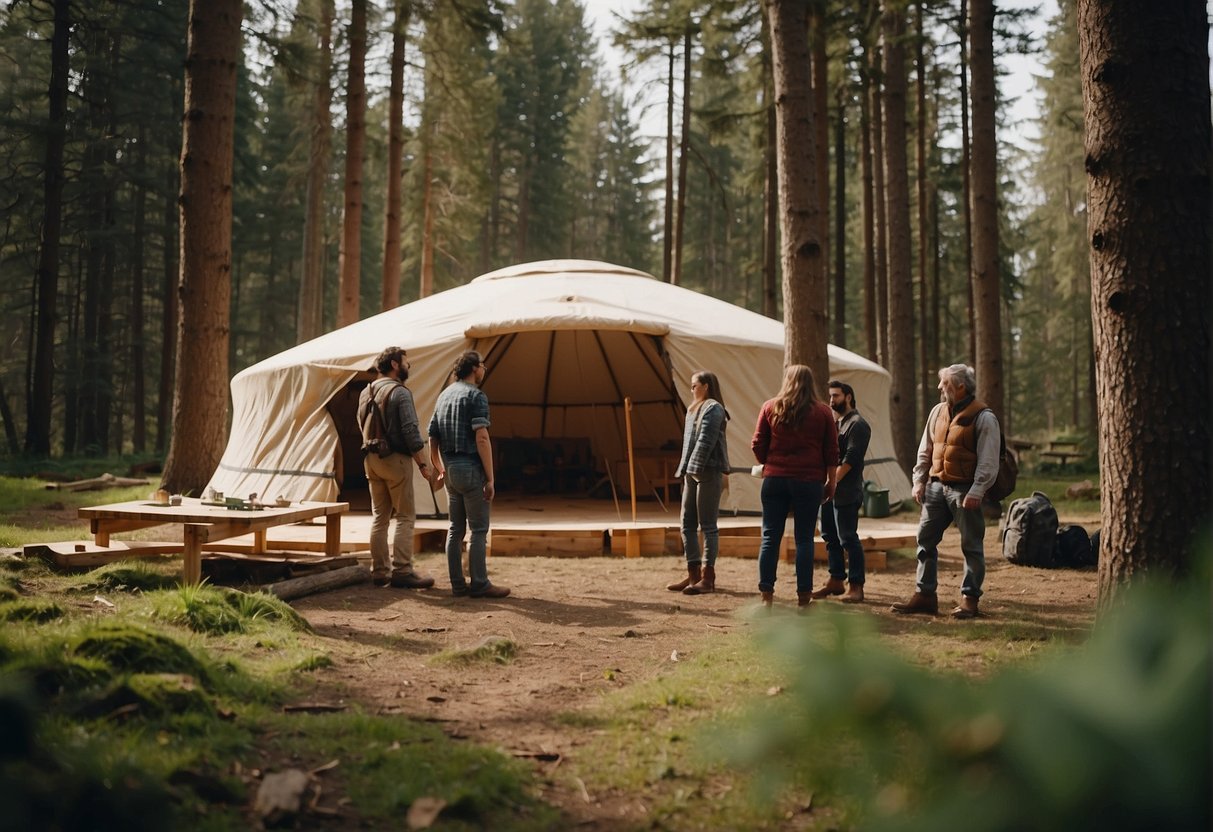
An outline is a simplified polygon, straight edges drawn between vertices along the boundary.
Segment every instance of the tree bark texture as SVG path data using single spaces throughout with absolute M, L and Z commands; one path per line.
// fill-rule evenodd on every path
M 884 116 L 883 111 L 883 50 L 878 46 L 869 51 L 871 74 L 869 90 L 871 102 L 871 121 L 873 181 L 874 228 L 874 297 L 876 344 L 876 361 L 883 366 L 888 363 L 888 228 L 885 173 L 886 167 L 883 133 Z
M 785 364 L 808 364 L 821 385 L 828 379 L 828 330 L 824 248 L 824 210 L 818 201 L 816 147 L 811 90 L 808 22 L 811 0 L 765 0 L 771 35 L 777 126 L 777 148 L 785 334 Z
M 815 0 L 810 13 L 811 78 L 814 108 L 813 114 L 817 153 L 816 157 L 818 202 L 821 207 L 823 232 L 822 241 L 822 257 L 828 268 L 829 258 L 829 209 L 830 201 L 829 178 L 829 64 L 827 48 L 827 27 L 826 0 Z
M 888 318 L 887 369 L 891 372 L 890 402 L 890 419 L 895 452 L 902 466 L 912 469 L 917 449 L 916 382 L 914 368 L 914 327 L 907 141 L 907 88 L 904 10 L 891 3 L 883 15 L 884 49 L 884 144 L 887 176 L 885 185 L 888 250 Z
M 965 281 L 968 344 L 967 361 L 974 361 L 977 353 L 976 336 L 976 321 L 973 282 L 973 237 L 971 132 L 968 49 L 969 45 L 968 0 L 960 0 L 958 25 L 959 31 L 959 75 L 961 118 L 961 156 L 964 233 Z
M 683 79 L 681 125 L 679 155 L 677 211 L 675 224 L 673 260 L 671 282 L 676 285 L 681 283 L 681 274 L 683 258 L 685 218 L 687 195 L 687 185 L 690 149 L 691 92 L 692 74 L 692 54 L 693 32 L 689 20 L 684 35 L 683 54 L 684 68 Z
M 927 141 L 929 136 L 934 140 L 933 122 L 929 126 L 926 87 L 926 57 L 924 53 L 928 35 L 924 28 L 924 0 L 918 0 L 915 6 L 916 22 L 915 42 L 916 46 L 915 66 L 916 74 L 916 162 L 918 265 L 917 271 L 918 297 L 918 373 L 920 389 L 919 400 L 920 410 L 918 424 L 925 424 L 930 409 L 936 400 L 929 359 L 929 344 L 933 335 L 929 328 L 929 297 L 927 271 L 931 236 L 928 208 L 928 185 L 930 177 L 927 167 Z
M 1001 318 L 1001 279 L 999 261 L 998 196 L 997 190 L 996 93 L 993 48 L 994 8 L 993 0 L 970 0 L 970 60 L 973 128 L 972 145 L 973 275 L 974 309 L 976 328 L 976 359 L 974 363 L 980 396 L 1001 420 L 1005 418 Z
M 834 216 L 834 278 L 833 309 L 833 343 L 840 347 L 847 348 L 846 325 L 846 116 L 847 85 L 845 81 L 839 83 L 836 92 L 836 111 L 834 143 L 835 149 Z
M 868 52 L 870 48 L 866 35 L 860 39 L 863 56 L 860 66 L 860 85 L 859 97 L 860 113 L 861 211 L 863 248 L 862 255 L 863 307 L 866 356 L 875 362 L 878 352 L 876 307 L 875 250 L 874 162 L 872 142 L 870 89 L 872 82 Z
M 1078 15 L 1084 112 L 1093 320 L 1099 417 L 1102 526 L 1099 565 L 1099 596 L 1105 609 L 1124 584 L 1143 572 L 1185 575 L 1193 564 L 1194 533 L 1209 519 L 1211 374 L 1210 369 L 1211 226 L 1209 66 L 1205 4 L 1196 0 L 1157 5 L 1137 0 L 1078 0 Z
M 303 241 L 303 257 L 299 299 L 297 338 L 300 343 L 317 337 L 324 332 L 323 316 L 325 245 L 325 223 L 324 196 L 331 154 L 331 132 L 330 111 L 332 100 L 331 76 L 332 68 L 331 32 L 334 18 L 334 0 L 318 0 L 318 50 L 311 108 Z
M 390 81 L 388 115 L 389 121 L 387 188 L 385 203 L 382 286 L 380 307 L 383 312 L 400 305 L 402 194 L 402 177 L 404 142 L 403 107 L 403 79 L 407 31 L 410 7 L 407 0 L 396 0 L 394 21 L 392 31 L 392 50 L 390 64 Z
M 777 120 L 773 89 L 773 80 L 768 79 L 766 90 L 768 97 L 768 104 L 766 108 L 766 145 L 764 153 L 764 224 L 762 307 L 763 314 L 772 318 L 779 317 L 778 270 L 779 214 L 779 195 L 777 151 Z
M 339 263 L 340 282 L 338 328 L 357 322 L 361 317 L 360 306 L 361 227 L 363 206 L 363 179 L 365 162 L 366 114 L 365 66 L 367 37 L 366 30 L 367 0 L 353 0 L 351 8 L 351 21 L 349 29 L 350 53 L 347 87 L 347 122 L 343 224 Z
M 662 279 L 668 283 L 673 280 L 672 264 L 674 181 L 674 139 L 673 134 L 674 126 L 674 40 L 670 39 L 667 49 L 667 83 L 665 189 L 663 235 L 663 265 Z
M 27 402 L 25 451 L 37 455 L 50 455 L 50 434 L 52 410 L 55 333 L 58 317 L 59 248 L 62 225 L 62 195 L 64 180 L 63 159 L 66 134 L 66 111 L 69 69 L 70 0 L 55 0 L 53 10 L 54 20 L 51 41 L 51 73 L 48 97 L 48 116 L 44 161 L 41 236 L 36 273 L 36 327 L 31 375 L 31 387 Z
M 187 49 L 183 139 L 181 159 L 180 234 L 180 292 L 181 318 L 173 414 L 173 430 L 163 480 L 166 488 L 179 493 L 199 493 L 208 482 L 222 454 L 227 432 L 230 318 L 233 139 L 237 69 L 239 65 L 242 0 L 191 0 Z

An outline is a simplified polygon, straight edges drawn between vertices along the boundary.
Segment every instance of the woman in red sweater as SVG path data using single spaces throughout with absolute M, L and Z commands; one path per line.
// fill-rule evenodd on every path
M 761 501 L 763 510 L 761 545 L 759 556 L 759 588 L 763 603 L 769 607 L 772 603 L 780 546 L 789 512 L 793 512 L 798 606 L 807 607 L 811 602 L 814 533 L 821 501 L 832 498 L 839 459 L 837 428 L 832 411 L 818 397 L 813 373 L 806 365 L 792 365 L 787 368 L 779 394 L 762 406 L 751 445 L 756 458 L 762 465 Z

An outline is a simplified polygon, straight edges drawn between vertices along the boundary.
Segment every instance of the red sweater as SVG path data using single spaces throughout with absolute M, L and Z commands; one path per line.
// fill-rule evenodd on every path
M 812 405 L 802 414 L 798 424 L 790 425 L 783 422 L 773 425 L 771 420 L 773 400 L 765 402 L 760 412 L 751 445 L 757 461 L 764 465 L 764 477 L 790 477 L 798 480 L 825 482 L 828 469 L 839 465 L 839 451 L 837 427 L 833 414 L 828 406 L 820 402 Z

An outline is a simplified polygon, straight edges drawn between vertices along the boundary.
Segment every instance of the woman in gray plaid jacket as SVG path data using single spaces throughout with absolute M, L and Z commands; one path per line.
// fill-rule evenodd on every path
M 723 404 L 719 381 L 715 373 L 699 371 L 691 375 L 691 390 L 693 398 L 686 415 L 682 453 L 675 476 L 683 478 L 681 514 L 681 534 L 687 565 L 687 578 L 668 585 L 666 589 L 692 595 L 715 591 L 715 563 L 719 547 L 718 514 L 725 479 L 730 469 L 726 440 L 726 431 L 729 415 Z M 699 531 L 703 532 L 703 548 L 701 553 Z

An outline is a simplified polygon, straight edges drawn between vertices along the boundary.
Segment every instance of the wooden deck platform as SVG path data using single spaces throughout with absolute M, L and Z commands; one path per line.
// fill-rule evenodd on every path
M 639 502 L 636 523 L 631 522 L 629 503 L 621 502 L 618 513 L 610 500 L 540 496 L 506 496 L 494 500 L 488 554 L 498 557 L 533 556 L 563 557 L 680 555 L 681 549 L 678 506 L 665 511 L 652 501 Z M 146 542 L 111 540 L 109 547 L 99 547 L 91 541 L 58 543 L 27 547 L 27 554 L 38 554 L 66 567 L 94 566 L 115 559 L 115 549 L 125 549 L 131 557 L 181 554 L 182 542 Z M 275 527 L 265 532 L 264 550 L 257 559 L 301 565 L 309 560 L 323 561 L 326 527 L 322 520 Z M 908 515 L 879 519 L 861 518 L 859 529 L 868 569 L 884 569 L 886 551 L 914 546 L 917 517 Z M 760 543 L 761 517 L 723 515 L 720 519 L 720 557 L 757 558 Z M 351 557 L 369 563 L 370 514 L 362 512 L 344 514 L 341 529 L 340 552 L 342 565 Z M 448 524 L 445 518 L 419 517 L 414 536 L 417 552 L 439 552 L 444 546 Z M 255 554 L 252 534 L 203 545 L 203 559 L 233 556 L 241 560 Z M 794 560 L 793 523 L 790 517 L 781 550 L 783 560 Z M 825 561 L 825 544 L 817 537 L 814 558 Z

